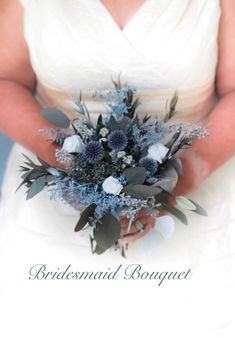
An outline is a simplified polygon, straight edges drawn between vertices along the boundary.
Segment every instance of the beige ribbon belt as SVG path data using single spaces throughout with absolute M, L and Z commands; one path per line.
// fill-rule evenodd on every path
M 140 98 L 141 104 L 137 109 L 138 114 L 145 114 L 156 115 L 163 117 L 168 110 L 170 101 L 176 89 L 178 90 L 179 98 L 176 108 L 178 113 L 174 119 L 177 120 L 185 120 L 193 122 L 199 121 L 211 111 L 217 100 L 214 88 L 214 81 L 210 81 L 203 85 L 192 88 L 192 87 L 148 89 L 138 91 L 135 95 Z M 80 91 L 63 92 L 47 86 L 38 81 L 36 89 L 36 98 L 43 107 L 56 107 L 64 112 L 72 119 L 78 117 L 75 110 L 76 106 L 74 102 L 75 97 L 79 97 Z M 99 114 L 105 114 L 107 110 L 104 102 L 93 98 L 93 91 L 86 91 L 82 91 L 82 99 L 86 104 L 90 112 L 92 120 L 95 122 Z

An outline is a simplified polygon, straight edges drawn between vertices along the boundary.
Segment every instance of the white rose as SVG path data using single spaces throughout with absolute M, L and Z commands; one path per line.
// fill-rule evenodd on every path
M 169 150 L 169 149 L 162 144 L 161 143 L 157 143 L 153 145 L 148 149 L 148 157 L 149 157 L 156 161 L 160 163 L 162 163 L 162 161 L 165 157 Z
M 84 145 L 84 144 L 80 136 L 76 135 L 72 135 L 74 136 L 67 137 L 64 142 L 62 148 L 62 150 L 64 150 L 70 153 L 81 153 L 83 151 Z
M 109 194 L 118 195 L 119 195 L 121 191 L 123 188 L 122 184 L 117 179 L 112 176 L 110 176 L 103 182 L 102 187 L 105 192 Z

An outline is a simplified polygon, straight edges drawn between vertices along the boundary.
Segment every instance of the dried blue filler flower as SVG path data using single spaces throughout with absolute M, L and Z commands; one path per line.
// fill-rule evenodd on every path
M 154 174 L 156 172 L 157 168 L 157 162 L 153 160 L 154 159 L 147 157 L 142 158 L 139 162 L 139 164 L 140 166 L 145 168 L 147 172 L 151 173 L 149 174 Z
M 84 149 L 83 154 L 87 162 L 92 163 L 92 164 L 99 161 L 103 159 L 104 155 L 104 149 L 102 145 L 97 141 L 91 141 L 87 143 Z
M 120 151 L 124 150 L 127 146 L 128 142 L 128 139 L 125 133 L 121 130 L 115 130 L 110 133 L 108 137 L 108 146 L 114 151 Z

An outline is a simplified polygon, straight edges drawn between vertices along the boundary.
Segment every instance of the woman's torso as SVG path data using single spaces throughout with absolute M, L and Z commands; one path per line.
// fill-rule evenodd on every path
M 98 113 L 105 112 L 104 105 L 92 99 L 92 91 L 97 90 L 106 90 L 112 87 L 112 79 L 116 80 L 121 73 L 121 81 L 137 87 L 142 101 L 139 111 L 147 111 L 152 114 L 165 112 L 167 103 L 174 93 L 175 89 L 179 90 L 178 110 L 180 119 L 198 120 L 210 111 L 216 99 L 214 89 L 214 84 L 218 54 L 217 40 L 220 12 L 220 0 L 146 0 L 122 31 L 100 0 L 66 0 L 21 0 L 25 8 L 24 32 L 29 48 L 31 62 L 37 77 L 37 97 L 41 104 L 46 106 L 50 105 L 60 107 L 72 116 L 74 105 L 72 98 L 82 90 L 85 100 L 95 119 Z

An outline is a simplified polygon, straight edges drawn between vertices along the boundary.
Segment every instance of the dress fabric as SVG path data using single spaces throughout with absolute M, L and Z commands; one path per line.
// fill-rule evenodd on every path
M 122 258 L 119 252 L 108 252 L 101 256 L 91 255 L 88 233 L 74 233 L 73 229 L 78 219 L 78 212 L 58 201 L 50 201 L 48 192 L 44 191 L 31 200 L 26 202 L 24 188 L 14 194 L 20 181 L 17 170 L 23 161 L 22 152 L 34 159 L 34 154 L 15 143 L 9 158 L 5 175 L 0 206 L 0 260 L 1 268 L 0 291 L 1 299 L 0 312 L 4 322 L 0 336 L 4 338 L 19 336 L 34 337 L 64 336 L 70 334 L 74 338 L 81 329 L 89 336 L 102 332 L 105 337 L 125 335 L 139 336 L 157 333 L 163 337 L 178 333 L 182 337 L 233 337 L 234 321 L 232 308 L 235 291 L 235 183 L 234 177 L 235 163 L 234 157 L 211 175 L 191 197 L 207 210 L 209 217 L 201 217 L 192 212 L 187 214 L 189 223 L 187 227 L 178 222 L 171 238 L 158 245 L 158 240 L 153 230 L 144 241 L 139 241 L 129 247 L 126 260 Z M 107 90 L 112 86 L 111 79 L 117 79 L 121 73 L 121 80 L 137 88 L 142 102 L 138 112 L 163 115 L 176 88 L 179 92 L 178 113 L 176 120 L 203 121 L 212 110 L 217 101 L 215 90 L 215 75 L 218 56 L 218 31 L 221 12 L 219 0 L 146 0 L 122 31 L 100 0 L 21 0 L 24 10 L 24 35 L 29 48 L 31 62 L 37 77 L 37 86 L 35 96 L 42 106 L 55 106 L 65 111 L 70 117 L 74 116 L 74 98 L 81 90 L 94 121 L 100 113 L 105 113 L 105 107 L 91 96 L 95 90 Z M 194 277 L 182 283 L 170 282 L 163 287 L 157 287 L 153 281 L 138 281 L 90 282 L 30 281 L 27 274 L 30 267 L 41 262 L 55 268 L 69 264 L 78 269 L 108 269 L 121 264 L 125 265 L 139 263 L 147 270 L 175 271 L 192 269 Z M 156 249 L 146 256 L 142 247 L 149 247 L 156 239 Z M 115 308 L 115 302 L 119 304 L 123 296 L 123 306 Z M 36 321 L 40 317 L 45 328 Z M 105 312 L 106 319 L 104 323 L 101 315 Z M 111 324 L 116 326 L 116 330 L 111 329 Z M 104 324 L 107 330 L 101 331 Z M 127 320 L 130 325 L 125 326 Z

